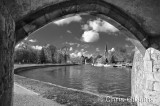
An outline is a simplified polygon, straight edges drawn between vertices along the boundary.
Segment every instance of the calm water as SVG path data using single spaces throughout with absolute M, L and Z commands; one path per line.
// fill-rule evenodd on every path
M 114 68 L 96 67 L 88 65 L 83 65 L 81 66 L 65 66 L 48 68 L 36 69 L 28 71 L 17 73 L 20 75 L 30 78 L 43 81 L 48 82 L 59 85 L 71 88 L 79 89 L 81 90 L 88 91 L 101 94 L 106 94 L 114 96 L 123 97 L 129 97 L 131 94 L 131 70 L 127 68 Z

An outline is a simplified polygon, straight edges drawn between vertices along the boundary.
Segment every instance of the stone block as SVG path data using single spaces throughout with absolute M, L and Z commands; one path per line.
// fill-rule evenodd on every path
M 152 67 L 152 61 L 144 61 L 144 71 L 147 72 L 153 72 Z
M 151 58 L 155 61 L 160 60 L 160 51 L 153 48 L 151 50 Z
M 154 65 L 153 68 L 153 72 L 160 72 L 160 65 Z
M 160 65 L 160 60 L 156 60 L 158 61 L 154 61 L 153 64 L 156 65 Z
M 155 80 L 160 82 L 160 73 L 156 73 L 155 72 L 154 77 Z
M 154 82 L 150 80 L 147 80 L 146 83 L 146 90 L 151 90 L 152 92 L 153 88 L 153 84 Z
M 154 59 L 152 60 L 157 61 L 158 60 L 157 55 L 157 53 L 152 53 L 151 55 L 151 59 Z
M 146 50 L 144 58 L 144 62 L 145 60 L 150 61 L 151 59 L 151 57 L 149 51 L 150 50 Z
M 153 90 L 160 92 L 160 82 L 154 82 L 154 86 Z
M 148 80 L 155 81 L 154 74 L 152 73 L 145 73 L 147 81 Z
M 26 25 L 22 27 L 24 28 L 24 30 L 29 33 L 30 32 L 34 30 L 35 30 L 36 26 L 34 25 Z

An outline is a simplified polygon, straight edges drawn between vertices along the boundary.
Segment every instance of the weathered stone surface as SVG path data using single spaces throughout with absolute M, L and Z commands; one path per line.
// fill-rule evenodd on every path
M 132 96 L 138 98 L 136 97 L 148 99 L 151 101 L 149 102 L 140 102 L 139 101 L 138 106 L 159 106 L 160 104 L 160 72 L 159 73 L 160 66 L 159 61 L 157 57 L 160 55 L 160 51 L 153 49 L 155 48 L 150 48 L 148 49 L 147 49 L 145 54 L 143 58 L 143 60 L 139 58 L 140 56 L 140 52 L 136 51 L 134 61 L 134 65 L 132 71 Z M 144 69 L 139 67 L 143 67 L 141 64 L 145 64 L 144 65 Z M 150 59 L 149 56 L 152 56 Z M 145 86 L 145 87 L 142 86 L 146 85 Z M 140 68 L 135 68 L 138 67 Z M 144 71 L 144 73 L 142 72 Z M 146 56 L 148 57 L 145 57 Z
M 160 72 L 160 65 L 154 65 L 153 68 L 153 72 Z
M 152 61 L 144 61 L 144 71 L 147 72 L 152 72 L 153 71 L 152 68 Z
M 159 73 L 154 73 L 154 78 L 155 80 L 160 82 L 160 73 L 158 72 Z
M 152 92 L 153 88 L 153 85 L 154 81 L 148 80 L 146 82 L 146 88 L 147 90 L 151 90 Z
M 160 93 L 160 82 L 154 82 L 154 89 L 155 91 L 159 91 Z
M 146 79 L 148 80 L 155 81 L 154 74 L 155 73 L 145 73 Z
M 160 6 L 159 8 L 160 2 L 158 0 L 155 2 L 154 2 L 150 0 L 147 1 L 143 0 L 130 1 L 126 0 L 103 0 L 106 2 L 116 6 L 134 17 L 135 20 L 141 24 L 144 28 L 144 29 L 148 31 L 148 33 L 158 33 L 160 32 L 158 28 L 160 27 L 160 26 L 156 23 L 160 21 L 160 14 L 159 16 Z M 19 16 L 17 18 L 16 13 L 15 16 L 16 20 L 20 18 L 19 17 L 22 17 L 30 13 L 30 12 L 38 10 L 38 9 L 46 7 L 46 6 L 55 4 L 67 1 L 72 1 L 70 0 L 28 0 L 30 1 L 22 0 L 16 0 L 16 2 L 11 2 L 13 3 L 12 5 L 8 3 L 7 4 L 8 7 L 15 13 L 18 8 L 21 12 L 22 13 L 17 15 Z M 83 0 L 71 0 L 77 4 L 79 4 L 75 2 L 83 2 Z M 89 1 L 97 3 L 102 0 L 91 0 Z M 13 9 L 16 4 L 17 9 L 14 9 Z M 87 3 L 89 0 L 84 0 Z
M 147 50 L 146 51 L 144 57 L 144 61 L 151 61 L 151 58 L 149 49 Z

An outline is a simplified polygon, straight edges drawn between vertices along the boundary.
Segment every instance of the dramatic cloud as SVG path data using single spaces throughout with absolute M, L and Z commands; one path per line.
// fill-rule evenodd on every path
M 37 46 L 32 46 L 33 49 L 41 50 L 42 48 L 42 46 L 36 45 Z
M 109 33 L 113 32 L 111 33 L 115 32 L 120 31 L 112 25 L 105 21 L 99 18 L 98 19 L 91 21 L 92 20 L 88 21 L 88 23 L 84 25 L 82 25 L 82 30 L 83 28 L 84 32 L 82 36 L 81 41 L 88 42 L 94 42 L 98 40 L 99 38 L 99 32 L 104 32 Z
M 31 39 L 28 41 L 33 43 L 37 42 L 37 40 Z
M 91 29 L 89 25 L 87 24 L 83 25 L 82 24 L 82 29 L 86 31 L 86 30 L 90 30 Z
M 63 19 L 53 22 L 55 24 L 61 26 L 59 25 L 70 24 L 72 22 L 80 22 L 82 20 L 81 16 L 77 15 L 75 16 L 74 16 L 67 18 Z
M 89 20 L 87 24 L 83 25 L 82 24 L 82 29 L 86 31 L 87 30 L 93 30 L 97 32 L 107 32 L 105 33 L 110 32 L 115 32 L 120 31 L 118 29 L 109 23 L 99 18 L 96 20 L 90 21 Z
M 81 40 L 85 42 L 89 42 L 87 43 L 91 42 L 94 42 L 98 40 L 99 38 L 99 33 L 96 32 L 91 30 L 92 31 L 85 31 L 82 36 Z
M 111 48 L 113 49 L 108 50 L 108 52 L 114 52 L 115 50 L 115 48 Z

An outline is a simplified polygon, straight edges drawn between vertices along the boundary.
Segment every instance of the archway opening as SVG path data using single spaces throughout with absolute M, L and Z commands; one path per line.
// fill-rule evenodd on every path
M 48 55 L 35 60 L 34 57 L 39 57 L 32 55 L 29 60 L 25 55 L 26 59 L 17 59 L 16 62 L 22 64 L 30 63 L 39 64 L 44 64 L 48 63 L 53 64 L 84 64 L 89 64 L 89 67 L 84 66 L 70 67 L 61 68 L 59 67 L 55 69 L 53 67 L 54 72 L 48 70 L 49 74 L 44 78 L 44 73 L 40 73 L 39 77 L 34 76 L 30 77 L 30 75 L 35 75 L 39 71 L 29 71 L 32 73 L 19 73 L 23 76 L 48 82 L 47 77 L 55 76 L 52 80 L 51 84 L 52 83 L 71 88 L 90 91 L 94 93 L 99 93 L 113 96 L 118 97 L 131 97 L 131 73 L 130 69 L 117 69 L 107 68 L 109 65 L 112 66 L 124 65 L 132 63 L 133 55 L 135 48 L 132 43 L 139 45 L 138 40 L 135 39 L 132 34 L 122 27 L 119 24 L 108 17 L 99 18 L 101 16 L 96 16 L 90 15 L 83 14 L 79 15 L 76 15 L 65 19 L 59 20 L 54 21 L 37 31 L 33 33 L 28 37 L 25 38 L 16 48 L 32 50 L 34 49 L 36 52 L 35 54 L 39 52 L 40 56 L 44 53 L 44 55 Z M 85 68 L 92 68 L 91 70 L 96 77 L 92 77 L 88 76 L 82 80 L 83 74 L 88 74 L 81 71 L 86 71 Z M 67 49 L 70 59 L 67 61 L 65 61 L 63 52 L 63 48 Z M 109 84 L 101 82 L 107 82 L 112 79 L 112 83 L 123 84 L 118 86 L 116 84 L 107 86 Z M 48 48 L 54 51 L 52 59 L 52 54 L 49 54 L 50 50 L 46 53 Z M 62 54 L 62 59 L 57 57 Z M 110 24 L 111 23 L 118 27 L 119 29 Z M 70 82 L 63 82 L 68 80 L 73 80 Z M 125 76 L 126 80 L 121 81 Z M 115 86 L 116 87 L 122 91 L 116 90 Z M 117 72 L 121 75 L 116 76 Z M 105 71 L 111 72 L 109 74 L 105 72 Z M 60 76 L 55 75 L 57 72 Z M 76 85 L 77 82 L 82 84 Z M 98 78 L 98 76 L 102 76 L 104 77 Z M 84 80 L 88 78 L 92 80 Z M 53 81 L 58 80 L 57 83 Z M 18 58 L 22 57 L 17 55 Z M 111 78 L 111 79 L 107 79 L 106 77 Z M 96 73 L 99 75 L 97 76 L 95 75 Z M 66 79 L 63 77 L 67 77 L 68 79 Z M 98 74 L 96 71 L 99 70 Z M 142 45 L 138 47 L 143 47 Z M 106 65 L 106 70 L 104 65 Z M 113 77 L 108 77 L 111 75 Z M 100 69 L 103 67 L 103 70 Z M 124 91 L 123 93 L 122 88 Z M 80 78 L 77 77 L 80 76 Z
M 94 15 L 106 20 L 110 23 L 114 25 L 118 30 L 120 30 L 125 33 L 125 35 L 129 37 L 127 41 L 131 41 L 138 49 L 144 56 L 145 50 L 145 49 L 149 47 L 148 36 L 138 23 L 138 22 L 134 20 L 131 16 L 119 8 L 115 7 L 115 6 L 105 2 L 101 1 L 90 1 L 90 0 L 86 2 L 82 1 L 83 2 L 74 2 L 68 1 L 57 4 L 48 5 L 48 6 L 41 9 L 37 9 L 37 10 L 31 12 L 24 17 L 16 21 L 16 41 L 17 43 L 26 37 L 42 27 L 47 24 L 55 20 L 61 19 L 61 18 L 73 16 L 76 14 L 89 14 Z M 90 31 L 90 33 L 95 33 L 94 31 Z M 82 40 L 86 39 L 84 38 L 85 39 L 80 39 Z M 62 8 L 59 7 L 64 7 Z

